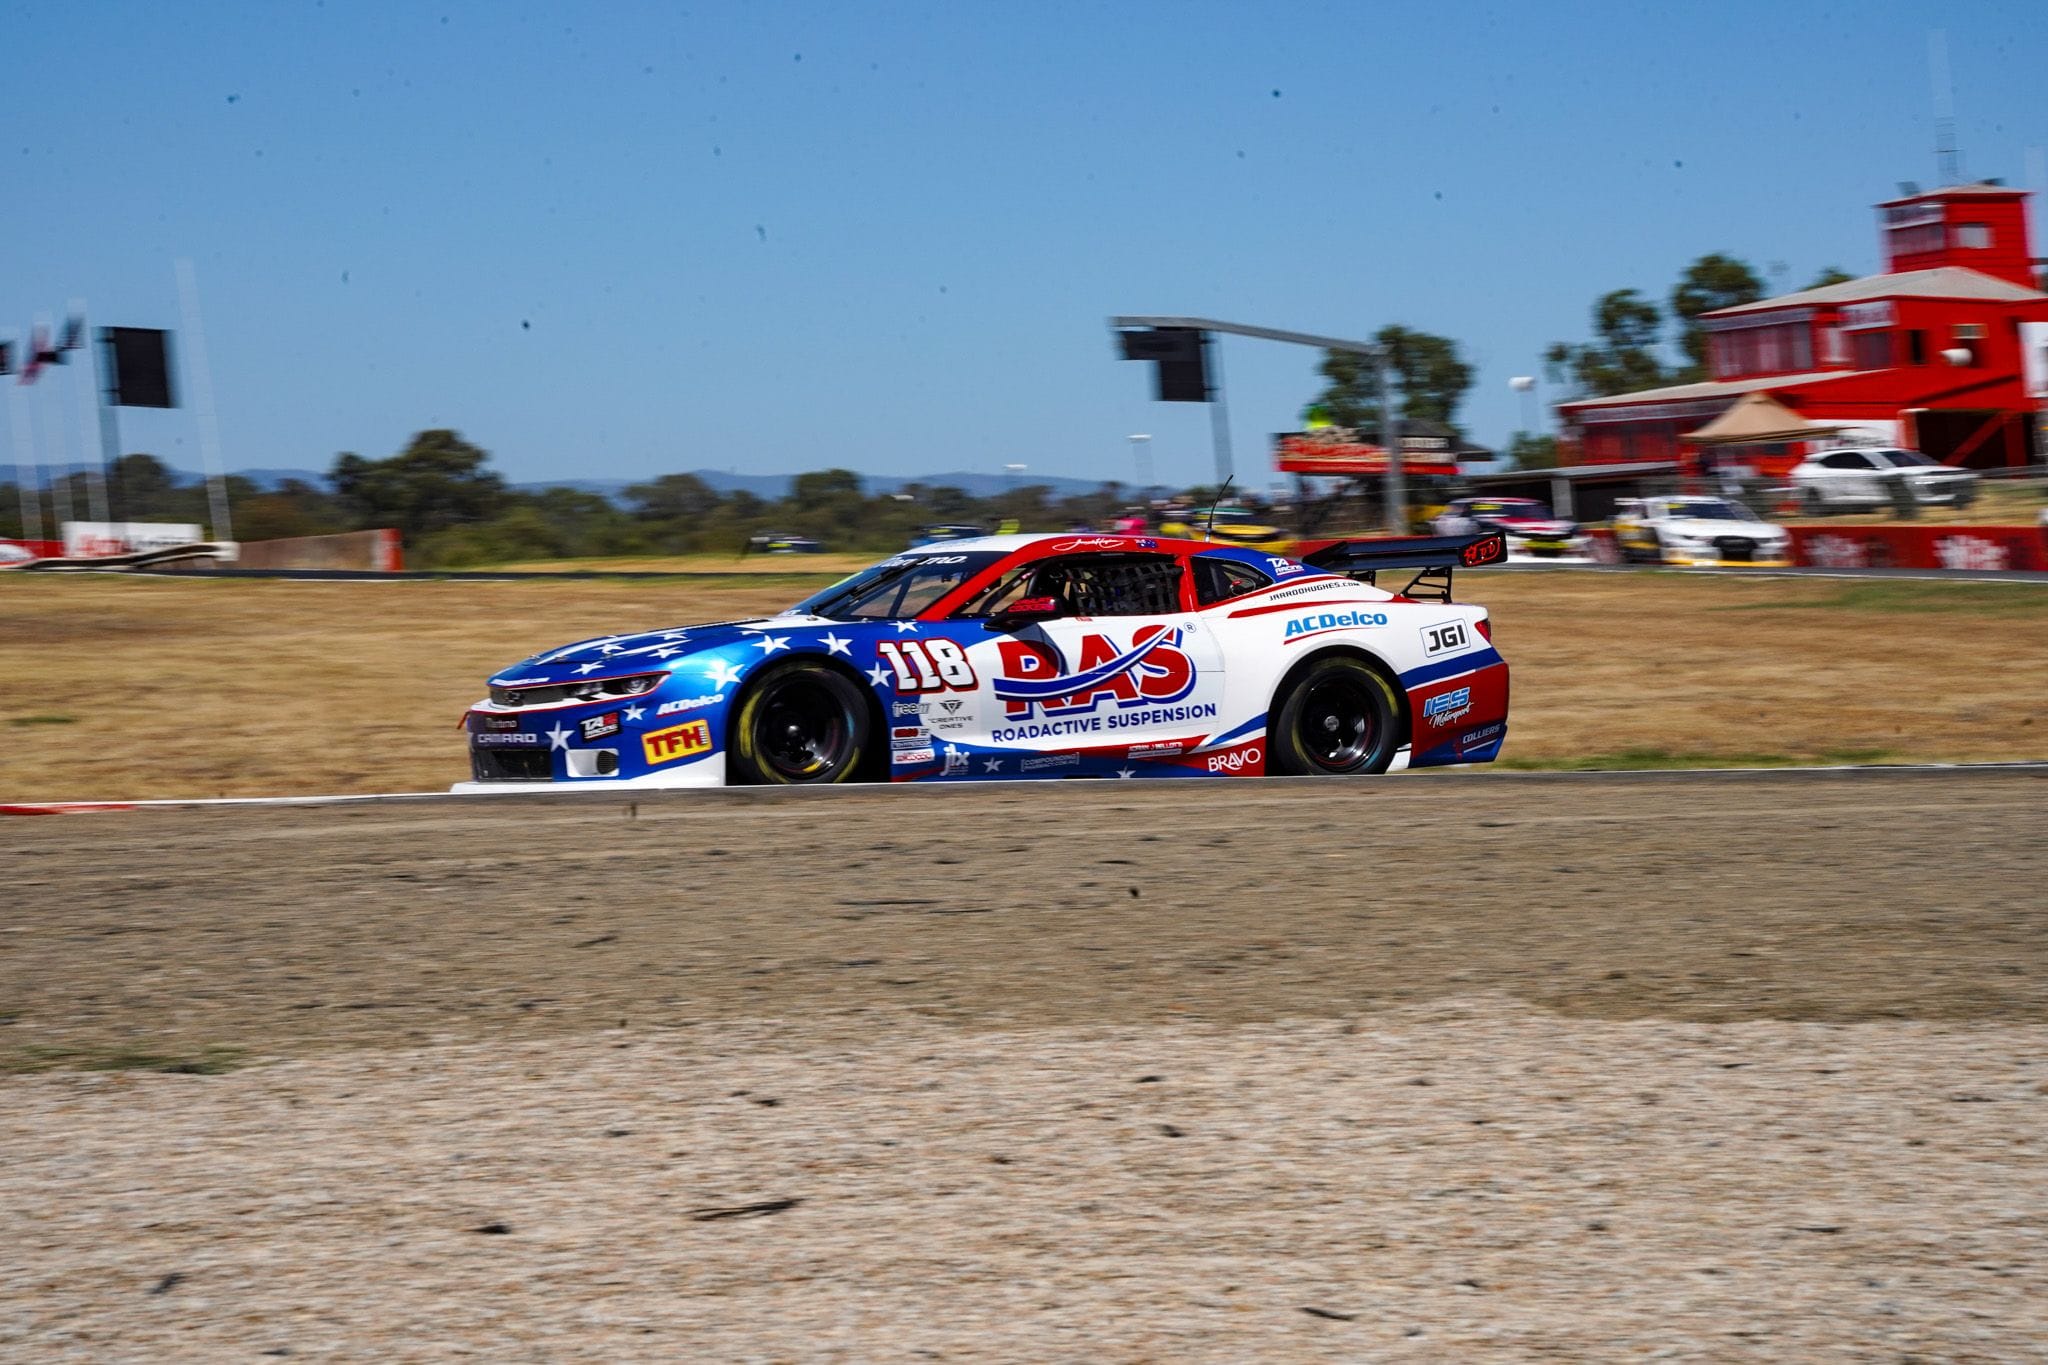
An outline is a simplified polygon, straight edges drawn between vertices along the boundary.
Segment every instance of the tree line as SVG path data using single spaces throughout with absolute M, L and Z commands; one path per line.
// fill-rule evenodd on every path
M 420 431 L 399 454 L 377 461 L 349 451 L 337 456 L 323 486 L 292 478 L 268 490 L 239 475 L 226 479 L 237 540 L 251 541 L 389 527 L 401 531 L 411 565 L 424 568 L 455 568 L 531 560 L 633 555 L 742 554 L 752 538 L 775 533 L 811 537 L 836 550 L 880 553 L 903 547 L 920 525 L 954 523 L 997 527 L 1012 520 L 1028 531 L 1106 524 L 1132 497 L 1114 482 L 1082 495 L 1057 496 L 1044 485 L 1025 485 L 983 498 L 954 487 L 910 484 L 894 493 L 867 493 L 857 473 L 837 468 L 796 475 L 786 496 L 768 499 L 745 490 L 719 492 L 691 473 L 672 473 L 626 488 L 618 499 L 567 486 L 517 490 L 489 467 L 490 454 L 450 429 Z M 183 480 L 152 454 L 129 454 L 114 462 L 107 472 L 107 491 L 116 520 L 206 524 L 209 519 L 205 482 Z M 52 537 L 65 498 L 77 520 L 88 516 L 89 476 L 72 473 L 39 492 L 44 534 Z M 18 485 L 0 482 L 0 538 L 23 536 Z

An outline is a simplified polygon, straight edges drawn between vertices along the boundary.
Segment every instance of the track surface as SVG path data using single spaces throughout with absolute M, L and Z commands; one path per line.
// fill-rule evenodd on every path
M 1214 1360 L 2031 1359 L 2048 1336 L 2048 777 L 2036 770 L 1940 772 L 1058 786 L 757 796 L 185 808 L 0 822 L 13 902 L 0 934 L 0 1049 L 16 1066 L 136 1065 L 139 1055 L 257 1062 L 224 1075 L 37 1074 L 0 1077 L 0 1359 L 256 1358 Z
M 167 810 L 6 822 L 14 918 L 0 962 L 1 1048 L 226 1047 L 268 1053 L 533 1036 L 606 1027 L 776 1017 L 859 1035 L 864 1011 L 896 1008 L 972 1026 L 1326 1017 L 1457 994 L 1499 991 L 1546 1008 L 1599 1017 L 2048 1019 L 2048 771 L 1679 776 L 1404 779 L 1354 783 L 1191 783 L 777 794 Z

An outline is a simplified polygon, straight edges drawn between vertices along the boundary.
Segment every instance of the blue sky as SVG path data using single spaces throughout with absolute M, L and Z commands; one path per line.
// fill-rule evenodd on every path
M 1621 285 L 1663 296 L 1686 261 L 1712 249 L 1743 255 L 1796 289 L 1823 267 L 1877 268 L 1872 205 L 1903 179 L 1933 180 L 1928 33 L 1947 30 L 1965 174 L 2026 181 L 2029 149 L 2048 145 L 2048 4 L 1637 5 L 1083 4 L 419 5 L 282 1 L 262 4 L 9 4 L 0 14 L 0 81 L 10 109 L 0 141 L 0 336 L 84 297 L 96 324 L 179 327 L 175 260 L 196 262 L 222 437 L 230 466 L 326 468 L 341 449 L 382 457 L 427 425 L 460 428 L 515 479 L 641 477 L 694 466 L 781 473 L 835 464 L 894 475 L 1021 462 L 1040 474 L 1128 478 L 1130 432 L 1151 432 L 1161 479 L 1198 480 L 1211 468 L 1207 410 L 1151 403 L 1143 366 L 1115 363 L 1104 319 L 1114 313 L 1200 314 L 1346 336 L 1396 321 L 1456 337 L 1480 373 L 1462 416 L 1477 439 L 1496 444 L 1521 422 L 1509 376 L 1534 372 L 1547 341 L 1582 338 L 1591 300 Z M 1227 340 L 1222 360 L 1240 473 L 1267 480 L 1266 434 L 1289 427 L 1317 386 L 1313 352 Z M 128 411 L 123 445 L 198 467 L 193 414 Z

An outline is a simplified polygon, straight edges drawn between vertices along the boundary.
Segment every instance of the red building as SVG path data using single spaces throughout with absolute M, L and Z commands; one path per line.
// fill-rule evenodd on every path
M 2026 373 L 2048 341 L 2048 296 L 2035 287 L 2024 191 L 1983 184 L 1935 189 L 1878 205 L 1888 272 L 1704 314 L 1711 380 L 1559 404 L 1566 437 L 1586 463 L 1679 460 L 1685 472 L 1698 473 L 1697 453 L 1680 438 L 1712 420 L 1745 394 L 1762 392 L 1809 422 L 1844 428 L 1843 436 L 1775 446 L 1744 459 L 1764 475 L 1780 475 L 1806 451 L 1847 440 L 1919 449 L 1950 464 L 1974 467 L 2016 466 L 2043 460 Z

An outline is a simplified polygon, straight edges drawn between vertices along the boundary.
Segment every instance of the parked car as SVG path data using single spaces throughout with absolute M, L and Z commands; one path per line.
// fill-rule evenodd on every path
M 1215 508 L 1212 515 L 1209 507 L 1182 508 L 1173 513 L 1162 513 L 1161 535 L 1277 552 L 1285 550 L 1291 546 L 1294 537 L 1280 527 L 1260 522 L 1253 510 L 1240 506 L 1223 505 Z
M 915 781 L 1378 774 L 1393 769 L 1490 762 L 1499 755 L 1508 724 L 1508 667 L 1494 648 L 1487 610 L 1451 601 L 1451 571 L 1504 559 L 1502 537 L 1332 541 L 1301 560 L 1210 542 L 1102 535 L 1032 534 L 962 541 L 894 555 L 770 617 L 603 636 L 535 654 L 497 673 L 463 722 L 474 778 L 459 791 Z M 1384 588 L 1363 580 L 1393 573 Z
M 1694 566 L 1732 564 L 1783 566 L 1789 563 L 1790 534 L 1785 529 L 1762 520 L 1741 503 L 1719 497 L 1699 496 L 1663 496 L 1618 500 L 1612 528 L 1622 559 Z
M 747 543 L 746 552 L 779 554 L 800 553 L 818 553 L 824 549 L 822 543 L 812 538 L 784 533 L 770 533 L 751 537 Z
M 1554 557 L 1579 553 L 1583 547 L 1573 520 L 1553 517 L 1548 506 L 1539 500 L 1514 497 L 1470 497 L 1453 500 L 1433 521 L 1437 534 L 1469 534 L 1476 531 L 1498 530 L 1506 536 L 1510 550 L 1541 557 Z
M 1811 456 L 1792 469 L 1790 479 L 1805 512 L 1818 515 L 1837 509 L 1882 507 L 1893 503 L 1893 483 L 1902 480 L 1914 499 L 1923 504 L 1971 505 L 1977 495 L 1978 477 L 1973 471 L 1948 467 L 1917 451 L 1898 448 L 1860 448 L 1823 451 Z

